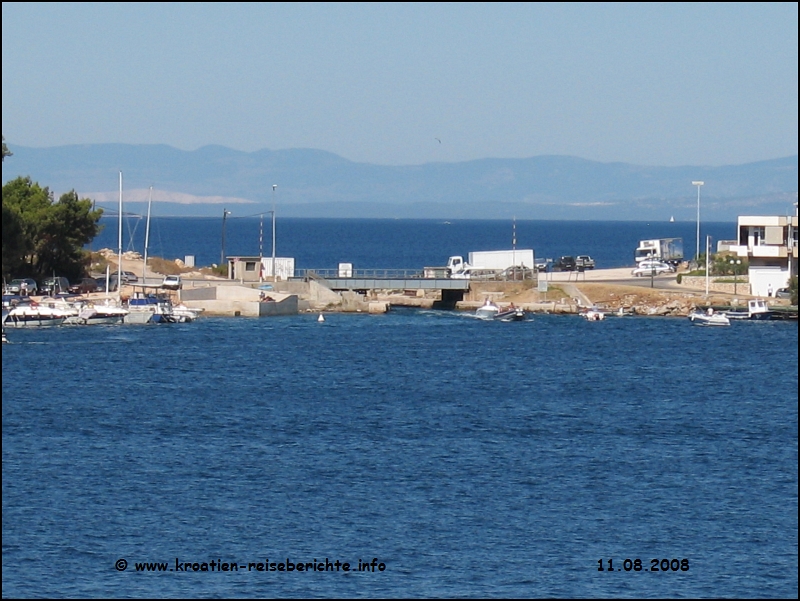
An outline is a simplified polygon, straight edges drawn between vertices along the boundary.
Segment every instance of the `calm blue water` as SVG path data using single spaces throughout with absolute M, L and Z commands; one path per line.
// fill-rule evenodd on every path
M 277 219 L 276 226 L 276 255 L 296 258 L 297 269 L 332 269 L 340 262 L 353 263 L 355 268 L 420 269 L 425 266 L 444 265 L 451 254 L 466 257 L 471 251 L 503 250 L 512 248 L 513 222 L 493 220 L 457 220 L 449 223 L 435 220 L 307 219 Z M 516 221 L 517 248 L 533 248 L 537 256 L 556 259 L 563 255 L 589 254 L 596 259 L 598 269 L 634 265 L 634 251 L 640 239 L 683 237 L 686 258 L 695 256 L 696 223 L 536 221 Z M 195 254 L 199 266 L 219 263 L 222 243 L 222 218 L 168 218 L 151 218 L 150 255 L 173 259 Z M 259 256 L 259 233 L 263 232 L 262 249 L 264 257 L 272 254 L 271 218 L 266 214 L 262 232 L 260 218 L 228 218 L 225 227 L 225 254 Z M 123 249 L 144 252 L 145 219 L 126 217 L 123 226 Z M 704 248 L 706 235 L 715 240 L 736 239 L 736 223 L 701 223 L 701 244 Z M 105 229 L 90 247 L 118 249 L 118 222 L 116 216 L 102 219 Z
M 590 323 L 573 316 L 539 316 L 525 323 L 486 323 L 458 313 L 400 310 L 379 316 L 332 314 L 323 325 L 312 315 L 267 319 L 203 319 L 192 324 L 15 330 L 3 351 L 3 597 L 490 597 L 797 597 L 798 325 L 780 322 L 740 323 L 721 329 L 695 327 L 685 319 L 629 318 Z M 292 562 L 373 560 L 385 563 L 385 572 L 309 573 L 292 572 L 136 573 L 134 562 L 165 562 L 174 570 L 176 557 L 182 562 Z M 688 572 L 597 572 L 600 558 L 622 568 L 624 559 L 688 559 Z M 114 563 L 125 558 L 129 568 L 120 573 Z

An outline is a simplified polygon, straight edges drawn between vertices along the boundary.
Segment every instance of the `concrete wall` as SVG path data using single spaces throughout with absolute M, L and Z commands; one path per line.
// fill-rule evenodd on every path
M 747 281 L 747 276 L 739 276 L 739 281 L 735 284 L 732 282 L 716 282 L 715 279 L 730 279 L 734 276 L 726 276 L 722 278 L 719 276 L 709 277 L 709 291 L 733 294 L 738 294 L 747 296 L 751 295 L 751 285 Z M 680 285 L 690 289 L 701 290 L 705 291 L 706 281 L 705 276 L 683 276 Z
M 298 297 L 294 295 L 290 295 L 280 301 L 276 302 L 263 302 L 259 303 L 259 316 L 298 315 Z
M 262 291 L 249 287 L 227 285 L 183 290 L 182 300 L 189 308 L 202 308 L 207 315 L 235 315 L 255 317 L 261 316 L 290 315 L 297 314 L 299 304 L 297 296 L 275 292 L 265 292 L 275 300 L 268 302 L 259 302 Z

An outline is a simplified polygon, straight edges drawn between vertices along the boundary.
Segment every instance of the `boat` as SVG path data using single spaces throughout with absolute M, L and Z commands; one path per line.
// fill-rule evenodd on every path
M 495 320 L 507 322 L 510 321 L 521 321 L 526 319 L 527 315 L 523 309 L 516 307 L 512 303 L 507 308 L 502 309 L 491 300 L 487 299 L 484 305 L 479 308 L 475 313 L 475 317 L 485 320 Z
M 127 306 L 128 314 L 124 316 L 124 322 L 130 324 L 163 323 L 176 323 L 178 320 L 173 313 L 173 307 L 170 299 L 168 295 L 161 293 L 157 294 L 142 292 L 134 292 L 133 297 L 130 298 Z
M 197 317 L 205 310 L 202 308 L 191 308 L 181 303 L 181 304 L 172 306 L 172 314 L 176 322 L 181 323 L 191 322 L 197 319 Z
M 739 320 L 766 320 L 771 319 L 771 312 L 766 301 L 759 299 L 755 299 L 753 300 L 748 300 L 747 310 L 736 310 L 724 312 L 724 315 L 730 319 Z
M 509 308 L 502 310 L 495 314 L 493 319 L 501 321 L 522 321 L 526 319 L 526 314 L 524 310 L 520 308 L 514 307 L 512 304 Z
M 707 312 L 697 310 L 689 314 L 688 318 L 693 323 L 697 325 L 716 326 L 730 326 L 730 321 L 728 317 L 722 313 L 715 313 L 710 307 Z
M 580 315 L 588 321 L 600 321 L 605 319 L 605 313 L 596 307 L 592 307 L 583 311 Z
M 28 327 L 59 326 L 70 316 L 71 312 L 58 307 L 42 305 L 35 301 L 19 303 L 8 311 L 8 315 L 4 323 L 14 327 Z
M 483 306 L 482 306 L 476 311 L 475 316 L 480 319 L 489 320 L 493 320 L 500 312 L 500 308 L 491 300 L 487 298 Z
M 77 314 L 67 318 L 64 325 L 96 325 L 103 324 L 108 325 L 124 323 L 124 319 L 129 311 L 123 307 L 111 303 L 108 298 L 103 304 L 97 304 L 90 302 L 81 302 L 76 305 Z

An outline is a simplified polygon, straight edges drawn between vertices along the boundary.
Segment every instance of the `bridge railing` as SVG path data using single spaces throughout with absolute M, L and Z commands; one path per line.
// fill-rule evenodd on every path
M 320 278 L 325 279 L 340 279 L 344 278 L 363 279 L 437 279 L 425 276 L 425 270 L 413 269 L 352 269 L 345 275 L 335 268 L 330 269 L 295 269 L 295 278 L 308 279 Z M 491 281 L 538 280 L 538 272 L 528 269 L 514 271 L 498 272 L 487 270 L 480 273 L 474 274 L 469 278 L 460 278 L 454 275 L 453 279 L 469 279 L 473 281 Z M 438 279 L 442 279 L 441 275 Z

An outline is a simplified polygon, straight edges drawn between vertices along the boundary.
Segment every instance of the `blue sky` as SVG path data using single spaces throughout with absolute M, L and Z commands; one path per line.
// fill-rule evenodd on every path
M 324 149 L 355 161 L 392 165 L 461 161 L 489 157 L 515 158 L 554 154 L 649 165 L 723 165 L 783 157 L 798 153 L 798 3 L 374 4 L 2 3 L 2 132 L 10 144 L 40 147 L 88 143 L 162 143 L 189 151 L 213 143 L 241 150 L 304 148 Z

